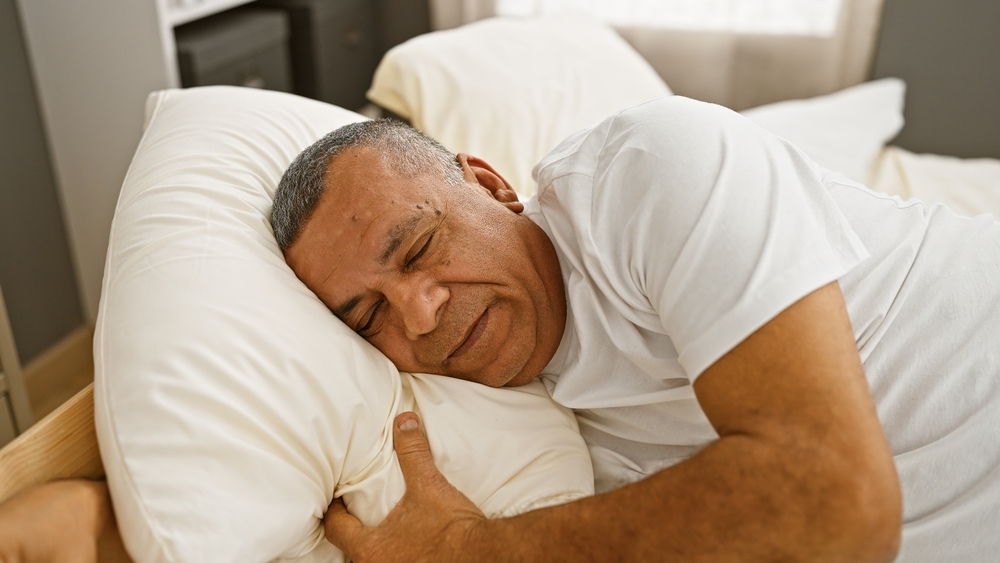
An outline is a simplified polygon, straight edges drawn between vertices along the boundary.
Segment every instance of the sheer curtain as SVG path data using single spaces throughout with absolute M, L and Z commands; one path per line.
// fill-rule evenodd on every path
M 586 13 L 609 22 L 650 63 L 675 93 L 724 105 L 739 110 L 785 99 L 804 98 L 829 93 L 866 80 L 870 76 L 884 0 L 430 0 L 436 30 L 452 27 L 494 15 L 524 16 L 568 11 Z
M 629 27 L 636 26 L 675 29 L 792 35 L 831 36 L 835 30 L 842 0 L 535 0 L 495 0 L 495 14 L 500 15 L 522 16 L 561 12 L 585 13 L 615 25 Z
M 495 10 L 498 0 L 428 0 L 431 13 L 431 23 L 434 30 L 448 29 L 498 14 Z

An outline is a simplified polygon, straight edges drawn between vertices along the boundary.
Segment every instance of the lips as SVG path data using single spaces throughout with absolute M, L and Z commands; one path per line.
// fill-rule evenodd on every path
M 475 344 L 483 334 L 488 323 L 489 313 L 490 308 L 488 306 L 476 321 L 472 325 L 468 330 L 464 339 L 453 352 L 449 355 L 449 359 L 453 359 L 461 356 L 468 352 Z

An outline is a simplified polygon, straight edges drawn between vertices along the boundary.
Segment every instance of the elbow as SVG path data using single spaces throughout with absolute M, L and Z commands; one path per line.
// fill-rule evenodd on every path
M 840 552 L 850 561 L 881 563 L 893 561 L 899 550 L 902 532 L 902 495 L 895 467 L 890 458 L 889 464 L 854 473 L 842 490 L 846 493 L 840 497 L 839 525 L 834 528 L 840 530 L 836 542 L 841 544 Z
M 798 525 L 784 527 L 781 541 L 784 546 L 797 546 L 788 559 L 816 561 L 840 561 L 880 563 L 893 561 L 900 548 L 902 529 L 902 495 L 894 462 L 890 452 L 856 450 L 824 450 L 819 456 L 814 449 L 807 454 L 801 450 L 795 458 L 799 463 L 785 466 L 805 469 L 794 477 L 797 502 L 802 502 L 790 512 L 798 512 Z
M 864 536 L 859 549 L 859 560 L 878 562 L 890 562 L 895 559 L 900 547 L 902 532 L 902 495 L 894 465 L 890 476 L 876 484 L 866 483 L 860 489 L 861 500 L 857 511 L 861 516 L 858 520 L 864 529 Z

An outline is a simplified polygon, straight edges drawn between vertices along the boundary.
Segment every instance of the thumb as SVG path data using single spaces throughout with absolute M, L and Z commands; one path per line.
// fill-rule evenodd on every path
M 348 513 L 342 499 L 336 497 L 331 503 L 323 519 L 325 536 L 328 541 L 346 553 L 353 553 L 358 539 L 366 533 L 363 526 L 359 520 Z
M 417 492 L 422 486 L 442 477 L 434 463 L 427 440 L 421 428 L 419 417 L 414 412 L 405 412 L 395 417 L 393 434 L 394 440 L 394 448 L 402 470 L 408 492 Z

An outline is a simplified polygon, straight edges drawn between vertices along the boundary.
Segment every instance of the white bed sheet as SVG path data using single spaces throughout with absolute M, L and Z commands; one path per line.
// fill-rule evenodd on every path
M 886 146 L 875 161 L 868 183 L 869 188 L 906 199 L 915 198 L 928 203 L 942 203 L 957 213 L 970 216 L 987 213 L 1000 218 L 1000 160 L 989 158 L 963 159 L 955 157 L 932 154 L 917 154 L 895 146 Z

